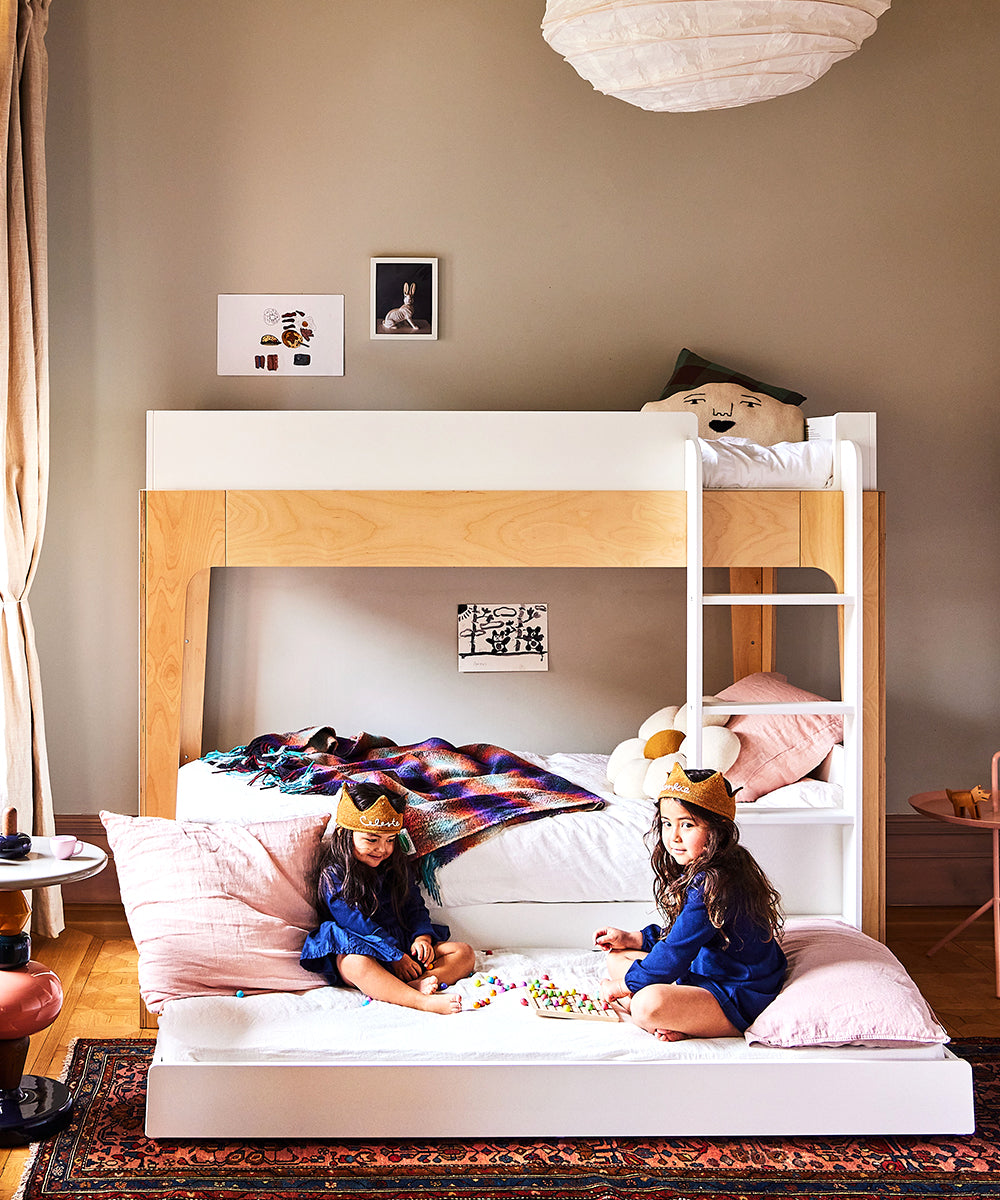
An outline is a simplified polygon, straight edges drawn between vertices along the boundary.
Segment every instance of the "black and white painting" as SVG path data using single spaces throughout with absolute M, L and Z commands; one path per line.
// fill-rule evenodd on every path
M 543 603 L 518 604 L 459 604 L 458 609 L 458 659 L 460 672 L 548 671 L 548 648 L 547 605 Z

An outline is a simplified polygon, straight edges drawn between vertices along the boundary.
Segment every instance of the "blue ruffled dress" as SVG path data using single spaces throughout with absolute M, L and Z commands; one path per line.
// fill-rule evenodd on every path
M 676 983 L 704 988 L 716 998 L 727 1018 L 737 1029 L 744 1031 L 776 997 L 781 988 L 787 967 L 786 957 L 776 939 L 747 919 L 738 917 L 723 924 L 729 945 L 709 920 L 704 900 L 702 880 L 696 878 L 689 891 L 684 906 L 665 935 L 661 927 L 654 924 L 642 930 L 645 959 L 635 961 L 625 974 L 624 981 L 632 994 L 651 984 Z
M 308 970 L 323 974 L 332 985 L 344 985 L 336 964 L 337 955 L 361 954 L 386 964 L 398 961 L 409 949 L 416 937 L 427 934 L 435 944 L 451 936 L 448 927 L 432 923 L 418 885 L 412 880 L 401 919 L 397 918 L 390 894 L 388 877 L 382 869 L 376 870 L 377 908 L 370 919 L 341 899 L 342 879 L 329 865 L 322 873 L 319 881 L 320 925 L 307 936 L 300 957 L 301 965 Z

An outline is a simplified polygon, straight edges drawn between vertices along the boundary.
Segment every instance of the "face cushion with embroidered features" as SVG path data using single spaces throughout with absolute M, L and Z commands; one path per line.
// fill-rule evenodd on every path
M 744 438 L 759 445 L 773 445 L 784 442 L 800 442 L 805 440 L 805 421 L 799 406 L 806 399 L 802 394 L 761 382 L 725 366 L 709 361 L 685 348 L 677 358 L 672 376 L 664 387 L 658 400 L 643 405 L 642 412 L 694 412 L 698 419 L 698 437 L 710 440 L 726 437 Z
M 318 861 L 328 816 L 310 816 L 248 825 L 182 822 L 150 817 L 132 817 L 104 811 L 101 815 L 115 860 L 124 907 L 139 954 L 139 990 L 150 1011 L 159 1012 L 167 1000 L 184 997 L 269 991 L 298 991 L 324 985 L 324 979 L 300 967 L 299 956 L 306 934 L 319 923 L 315 903 Z

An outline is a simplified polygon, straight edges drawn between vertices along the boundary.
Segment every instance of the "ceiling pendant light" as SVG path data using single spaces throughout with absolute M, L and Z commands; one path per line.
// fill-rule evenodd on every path
M 651 111 L 683 112 L 742 106 L 794 92 L 814 82 L 836 62 L 853 54 L 875 30 L 877 21 L 892 0 L 548 0 L 541 30 L 546 41 L 599 91 Z

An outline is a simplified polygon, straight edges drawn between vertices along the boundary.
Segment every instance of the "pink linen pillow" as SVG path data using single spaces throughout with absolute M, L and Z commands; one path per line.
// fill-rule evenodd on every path
M 751 802 L 763 795 L 804 778 L 826 758 L 833 746 L 843 740 L 843 718 L 836 714 L 781 714 L 777 715 L 737 715 L 730 718 L 726 727 L 740 736 L 741 752 L 726 776 L 733 785 L 742 789 L 736 797 L 739 802 Z M 777 673 L 757 673 L 745 677 L 717 694 L 717 699 L 736 703 L 822 701 L 822 697 L 789 685 L 785 676 Z
M 126 914 L 139 954 L 140 995 L 152 1012 L 159 1012 L 167 1000 L 185 997 L 263 991 L 299 991 L 325 985 L 324 978 L 301 967 L 298 960 L 306 934 L 319 923 L 315 906 L 316 870 L 328 816 L 312 816 L 246 825 L 183 822 L 100 812 L 114 857 Z
M 782 935 L 782 945 L 790 963 L 783 990 L 746 1031 L 746 1042 L 775 1047 L 841 1046 L 891 1047 L 902 1044 L 941 1044 L 950 1040 L 900 962 L 886 947 L 850 925 L 837 921 L 818 919 L 792 921 Z

